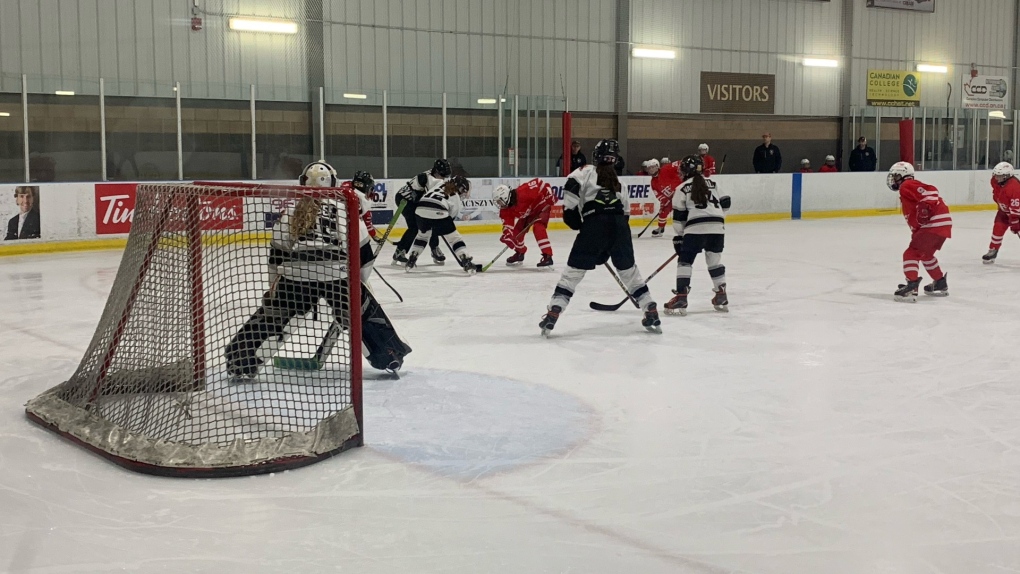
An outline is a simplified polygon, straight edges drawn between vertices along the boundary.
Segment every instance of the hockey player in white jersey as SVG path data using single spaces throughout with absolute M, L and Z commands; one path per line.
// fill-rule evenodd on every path
M 618 179 L 614 166 L 619 155 L 619 145 L 615 139 L 599 141 L 592 155 L 594 165 L 586 165 L 571 173 L 564 187 L 563 208 L 563 219 L 571 229 L 578 230 L 567 264 L 539 326 L 543 335 L 548 335 L 569 303 L 585 273 L 611 259 L 630 295 L 644 311 L 642 325 L 650 331 L 661 332 L 661 324 L 655 303 L 635 263 L 631 231 L 629 224 L 629 197 Z
M 445 159 L 437 159 L 430 171 L 422 172 L 407 182 L 397 193 L 397 203 L 406 202 L 402 215 L 407 226 L 407 230 L 398 242 L 392 260 L 392 265 L 407 265 L 407 255 L 418 232 L 416 212 L 420 200 L 424 194 L 444 181 L 452 175 L 452 168 L 450 162 Z M 434 263 L 441 265 L 445 263 L 445 256 L 439 248 L 438 243 L 438 236 L 433 236 L 429 243 Z
M 445 236 L 457 259 L 464 270 L 470 274 L 480 271 L 481 265 L 473 263 L 472 257 L 468 254 L 465 242 L 457 230 L 454 220 L 459 215 L 463 208 L 462 196 L 468 195 L 470 191 L 470 182 L 464 176 L 454 176 L 447 181 L 439 183 L 425 193 L 418 202 L 416 213 L 416 227 L 418 231 L 407 257 L 406 269 L 410 270 L 415 267 L 420 254 L 428 243 L 440 236 Z
M 253 379 L 265 361 L 273 357 L 287 340 L 291 321 L 312 311 L 323 298 L 333 311 L 335 319 L 320 348 L 332 348 L 329 338 L 338 336 L 341 325 L 340 316 L 346 294 L 349 273 L 346 246 L 342 243 L 343 206 L 334 200 L 307 196 L 298 200 L 273 227 L 268 264 L 270 288 L 263 296 L 261 306 L 238 331 L 224 349 L 228 373 L 237 380 Z M 400 337 L 365 282 L 372 268 L 372 258 L 366 258 L 359 273 L 362 288 L 360 305 L 350 302 L 347 307 L 361 312 L 363 349 L 373 368 L 396 372 L 411 349 Z M 305 168 L 299 180 L 300 185 L 312 187 L 337 187 L 336 171 L 325 162 L 313 162 Z M 361 245 L 358 253 L 371 252 L 364 222 L 358 216 Z M 361 177 L 351 185 L 364 187 L 372 177 L 360 171 Z
M 698 254 L 704 250 L 709 273 L 713 283 L 714 296 L 711 302 L 717 311 L 728 311 L 725 270 L 720 258 L 724 247 L 725 225 L 724 212 L 729 209 L 731 201 L 728 196 L 719 197 L 716 183 L 702 175 L 703 165 L 701 157 L 691 155 L 681 160 L 680 168 L 686 182 L 673 197 L 673 226 L 676 234 L 673 239 L 674 248 L 678 256 L 678 261 L 675 296 L 664 307 L 666 313 L 672 315 L 686 315 L 692 274 L 692 266 Z

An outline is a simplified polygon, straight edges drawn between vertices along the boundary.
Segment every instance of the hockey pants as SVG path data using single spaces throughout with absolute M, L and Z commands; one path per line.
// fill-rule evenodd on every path
M 418 216 L 416 226 L 418 230 L 409 254 L 418 257 L 428 243 L 434 249 L 438 242 L 439 236 L 446 236 L 459 263 L 463 264 L 464 259 L 471 256 L 466 251 L 466 246 L 451 217 L 436 220 L 423 218 Z
M 412 244 L 419 232 L 418 222 L 418 218 L 416 214 L 417 203 L 408 203 L 402 212 L 402 216 L 407 226 L 406 230 L 398 242 L 396 247 L 397 251 L 410 252 Z M 430 248 L 435 250 L 438 246 L 438 237 L 434 236 L 427 242 Z
M 676 286 L 676 293 L 685 293 L 689 290 L 692 274 L 692 266 L 698 254 L 704 251 L 709 273 L 715 290 L 726 283 L 725 267 L 721 262 L 721 257 L 724 246 L 724 234 L 686 234 L 683 238 L 678 259 Z
M 559 306 L 565 310 L 586 272 L 611 260 L 628 292 L 638 303 L 642 309 L 647 309 L 654 301 L 634 260 L 633 246 L 630 227 L 626 215 L 596 215 L 585 220 L 576 238 L 569 256 L 567 266 L 558 282 L 549 306 Z
M 911 241 L 903 256 L 903 270 L 908 281 L 916 281 L 920 279 L 920 266 L 923 265 L 927 272 L 934 281 L 940 279 L 944 276 L 935 254 L 942 247 L 947 238 L 922 230 L 913 233 Z
M 656 195 L 660 203 L 660 208 L 658 214 L 658 226 L 660 229 L 665 228 L 669 216 L 673 209 L 672 201 L 672 197 L 670 197 Z
M 233 375 L 254 376 L 263 362 L 257 352 L 269 338 L 281 338 L 288 324 L 294 317 L 305 314 L 316 306 L 320 299 L 324 299 L 336 315 L 342 303 L 346 285 L 346 281 L 326 282 L 296 282 L 283 277 L 279 279 L 274 287 L 265 294 L 262 305 L 232 338 L 225 350 L 228 372 Z M 374 368 L 383 369 L 395 361 L 401 365 L 404 356 L 411 352 L 410 347 L 402 341 L 382 309 L 370 291 L 363 286 L 361 294 L 362 329 L 363 351 Z M 309 339 L 305 344 L 311 349 L 320 345 L 318 340 Z
M 552 256 L 553 252 L 549 238 L 547 229 L 550 216 L 550 210 L 546 209 L 541 213 L 532 226 L 532 232 L 542 254 Z M 524 238 L 520 237 L 520 249 L 515 249 L 516 253 L 524 254 L 528 251 L 523 242 Z M 515 237 L 520 236 L 523 231 L 523 227 L 519 229 L 515 227 L 513 231 Z M 518 220 L 517 225 L 526 225 L 528 221 Z

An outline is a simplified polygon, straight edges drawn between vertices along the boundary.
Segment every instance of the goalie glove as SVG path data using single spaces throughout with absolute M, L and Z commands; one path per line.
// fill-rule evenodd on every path
M 675 235 L 672 239 L 672 241 L 675 253 L 679 256 L 682 250 L 683 236 L 681 235 Z

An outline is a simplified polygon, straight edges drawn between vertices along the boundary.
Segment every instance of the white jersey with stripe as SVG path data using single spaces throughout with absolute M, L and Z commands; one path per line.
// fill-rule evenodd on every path
M 417 203 L 422 197 L 426 193 L 446 181 L 442 178 L 438 178 L 432 175 L 431 171 L 425 171 L 410 179 L 398 192 L 398 199 L 407 201 L 410 203 Z
M 691 197 L 693 180 L 687 180 L 675 194 L 673 198 L 673 226 L 677 235 L 694 234 L 725 234 L 725 225 L 724 208 L 720 205 L 717 184 L 709 178 L 704 178 L 711 192 L 709 200 L 704 204 L 696 204 Z
M 339 227 L 344 208 L 336 200 L 321 200 L 320 211 L 316 222 L 307 233 L 301 236 L 295 236 L 292 232 L 291 223 L 295 207 L 291 207 L 273 227 L 270 245 L 269 265 L 270 277 L 282 276 L 294 281 L 305 282 L 327 282 L 348 279 L 348 259 L 343 244 L 344 238 Z M 362 242 L 367 241 L 367 232 L 362 237 Z
M 459 216 L 463 208 L 463 203 L 459 194 L 454 194 L 447 197 L 443 189 L 445 182 L 440 180 L 436 185 L 425 193 L 420 199 L 415 213 L 422 218 L 436 220 L 444 219 L 448 217 L 455 219 Z
M 573 210 L 580 210 L 581 220 L 588 216 L 592 215 L 597 211 L 596 202 L 600 193 L 607 191 L 597 184 L 598 177 L 596 167 L 589 164 L 577 169 L 568 176 L 568 180 L 564 187 L 563 206 L 564 211 Z M 623 214 L 629 214 L 629 195 L 621 184 L 621 191 L 613 194 L 620 204 Z

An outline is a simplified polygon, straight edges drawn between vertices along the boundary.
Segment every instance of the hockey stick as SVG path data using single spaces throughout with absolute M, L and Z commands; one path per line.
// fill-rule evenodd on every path
M 464 263 L 462 259 L 457 255 L 452 246 L 447 239 L 445 235 L 441 236 L 443 241 L 446 245 L 453 256 L 458 263 L 466 272 L 470 274 L 475 271 L 469 271 L 466 269 L 464 269 Z
M 375 255 L 378 256 L 386 242 L 400 216 L 407 204 L 407 200 L 402 200 L 399 205 L 380 240 L 378 242 L 378 247 L 375 251 Z
M 718 174 L 722 174 L 723 170 L 724 169 L 727 157 L 727 154 L 724 154 L 722 161 L 719 168 L 716 173 Z
M 628 293 L 628 297 L 614 305 L 610 305 L 594 302 L 590 302 L 589 305 L 591 309 L 599 311 L 615 311 L 621 308 L 629 300 L 633 301 L 633 298 L 629 296 L 629 291 Z M 644 280 L 646 284 L 675 259 L 678 255 L 674 254 L 655 270 L 649 277 Z
M 398 298 L 399 302 L 404 302 L 404 301 L 401 295 L 384 277 L 378 270 L 377 268 L 373 267 L 373 270 L 379 278 Z
M 489 263 L 482 267 L 481 271 L 484 272 L 488 270 L 506 251 L 510 249 L 509 245 L 504 247 Z M 530 222 L 521 233 L 516 236 L 515 238 L 519 237 L 522 238 L 526 236 L 528 232 L 532 227 L 538 221 L 538 217 L 535 220 Z
M 620 287 L 627 294 L 627 298 L 635 307 L 640 309 L 640 306 L 636 299 L 632 296 L 626 286 L 622 281 L 615 270 L 607 263 L 603 264 L 610 273 L 614 279 Z
M 658 214 L 657 213 L 653 213 L 653 217 L 652 218 L 645 227 L 637 236 L 639 238 L 643 236 L 643 235 L 651 226 L 658 218 Z M 660 208 L 661 210 L 661 206 L 660 204 Z

